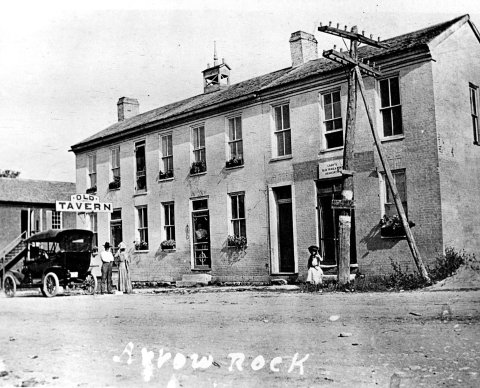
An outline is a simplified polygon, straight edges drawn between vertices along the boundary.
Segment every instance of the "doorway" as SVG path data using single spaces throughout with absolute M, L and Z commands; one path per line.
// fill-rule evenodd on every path
M 192 200 L 192 235 L 194 259 L 194 269 L 202 270 L 209 270 L 211 267 L 210 242 L 209 214 L 208 207 L 208 199 Z
M 317 204 L 319 231 L 320 253 L 324 260 L 322 264 L 327 265 L 337 265 L 338 261 L 338 227 L 339 211 L 333 211 L 331 204 L 333 199 L 341 199 L 342 184 L 341 180 L 333 180 L 329 181 L 317 181 Z M 352 225 L 351 223 L 350 254 L 351 264 L 356 263 L 356 250 L 355 227 L 355 222 L 354 211 L 352 210 L 351 215 Z
M 278 261 L 278 273 L 295 273 L 295 258 L 294 245 L 293 222 L 292 193 L 291 186 L 282 186 L 273 188 L 273 191 L 276 203 L 277 217 L 277 221 Z

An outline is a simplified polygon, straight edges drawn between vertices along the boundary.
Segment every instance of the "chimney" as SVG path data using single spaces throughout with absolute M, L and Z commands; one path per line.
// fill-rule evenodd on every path
M 293 33 L 292 33 L 289 41 L 290 45 L 292 61 L 292 67 L 296 67 L 305 63 L 311 60 L 318 58 L 317 41 L 313 35 L 302 31 L 298 31 Z
M 126 119 L 130 118 L 139 114 L 139 103 L 137 99 L 125 97 L 121 97 L 118 101 L 117 105 L 118 117 L 118 121 L 123 121 Z

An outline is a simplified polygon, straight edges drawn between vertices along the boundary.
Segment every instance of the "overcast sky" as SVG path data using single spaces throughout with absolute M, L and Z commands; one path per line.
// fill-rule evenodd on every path
M 468 13 L 475 24 L 480 28 L 480 1 L 460 0 L 413 1 L 307 0 L 284 1 L 280 0 L 204 1 L 197 0 L 145 1 L 81 1 L 82 6 L 69 5 L 59 1 L 18 1 L 3 6 L 0 15 L 0 135 L 0 169 L 21 170 L 21 178 L 46 180 L 75 181 L 74 153 L 68 151 L 71 146 L 117 121 L 116 104 L 121 96 L 137 98 L 142 112 L 201 93 L 203 88 L 201 71 L 213 60 L 213 40 L 217 41 L 217 51 L 220 58 L 224 57 L 231 68 L 231 82 L 235 83 L 290 66 L 289 38 L 291 33 L 299 30 L 314 33 L 319 43 L 319 50 L 332 48 L 334 42 L 340 46 L 341 40 L 316 31 L 320 22 L 356 26 L 383 39 L 415 30 Z

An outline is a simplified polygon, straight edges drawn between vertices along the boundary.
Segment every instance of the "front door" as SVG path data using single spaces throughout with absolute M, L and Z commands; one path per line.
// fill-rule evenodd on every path
M 192 235 L 194 258 L 194 269 L 202 269 L 209 270 L 211 267 L 210 244 L 210 237 L 209 218 L 208 203 L 207 199 L 192 200 L 192 223 L 193 227 L 192 231 Z
M 21 210 L 21 231 L 19 232 L 24 233 L 25 231 L 25 236 L 27 237 L 31 236 L 29 234 L 29 210 Z
M 319 229 L 320 253 L 324 260 L 322 264 L 327 265 L 337 265 L 338 253 L 338 231 L 339 211 L 334 212 L 331 206 L 332 199 L 341 199 L 342 184 L 340 179 L 335 181 L 317 182 L 317 204 L 319 224 Z M 350 255 L 351 263 L 356 263 L 356 252 L 355 229 L 354 215 L 352 210 L 351 219 L 352 217 L 350 247 Z
M 277 204 L 278 224 L 278 232 L 279 272 L 282 273 L 291 273 L 295 271 L 294 243 L 293 232 L 292 198 L 291 193 L 291 186 L 285 186 L 283 187 L 279 187 L 274 189 Z

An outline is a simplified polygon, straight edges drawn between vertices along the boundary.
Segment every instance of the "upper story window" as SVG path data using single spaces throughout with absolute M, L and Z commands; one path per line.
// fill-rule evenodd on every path
M 120 174 L 120 147 L 118 146 L 116 147 L 111 149 L 110 159 L 111 171 L 111 179 L 109 185 L 109 189 L 116 189 L 120 188 L 121 181 Z
M 471 112 L 472 122 L 474 137 L 474 142 L 475 144 L 479 144 L 480 140 L 479 125 L 478 114 L 478 86 L 474 85 L 470 83 L 469 87 L 470 93 L 470 100 Z
M 192 128 L 192 134 L 193 156 L 193 162 L 190 171 L 191 174 L 196 174 L 201 173 L 206 171 L 206 158 L 205 135 L 205 128 L 204 125 Z
M 96 154 L 89 154 L 88 157 L 88 188 L 91 192 L 95 192 L 97 188 L 97 177 L 96 166 L 97 168 L 96 161 Z
M 141 141 L 136 143 L 135 144 L 135 149 L 136 171 L 136 191 L 147 191 L 146 168 L 146 158 L 145 141 Z
M 274 107 L 274 113 L 275 129 L 274 136 L 276 144 L 276 154 L 275 156 L 279 157 L 284 156 L 291 155 L 292 152 L 291 147 L 291 136 L 290 121 L 289 104 L 286 104 Z
M 52 211 L 52 229 L 62 229 L 62 213 L 58 211 Z
M 173 168 L 173 152 L 172 137 L 172 133 L 164 135 L 161 135 L 161 164 L 159 176 L 159 179 L 166 179 L 174 177 Z
M 228 119 L 228 136 L 229 158 L 226 163 L 226 167 L 233 167 L 243 165 L 244 161 L 243 152 L 242 125 L 241 115 L 237 117 L 231 118 Z
M 342 147 L 344 139 L 343 130 L 343 125 L 341 109 L 341 104 L 340 91 L 335 91 L 323 95 L 323 99 L 325 134 L 325 148 L 328 149 Z
M 380 81 L 381 112 L 383 121 L 383 137 L 389 137 L 403 134 L 401 111 L 401 106 L 399 84 L 399 77 L 394 77 L 386 79 Z

